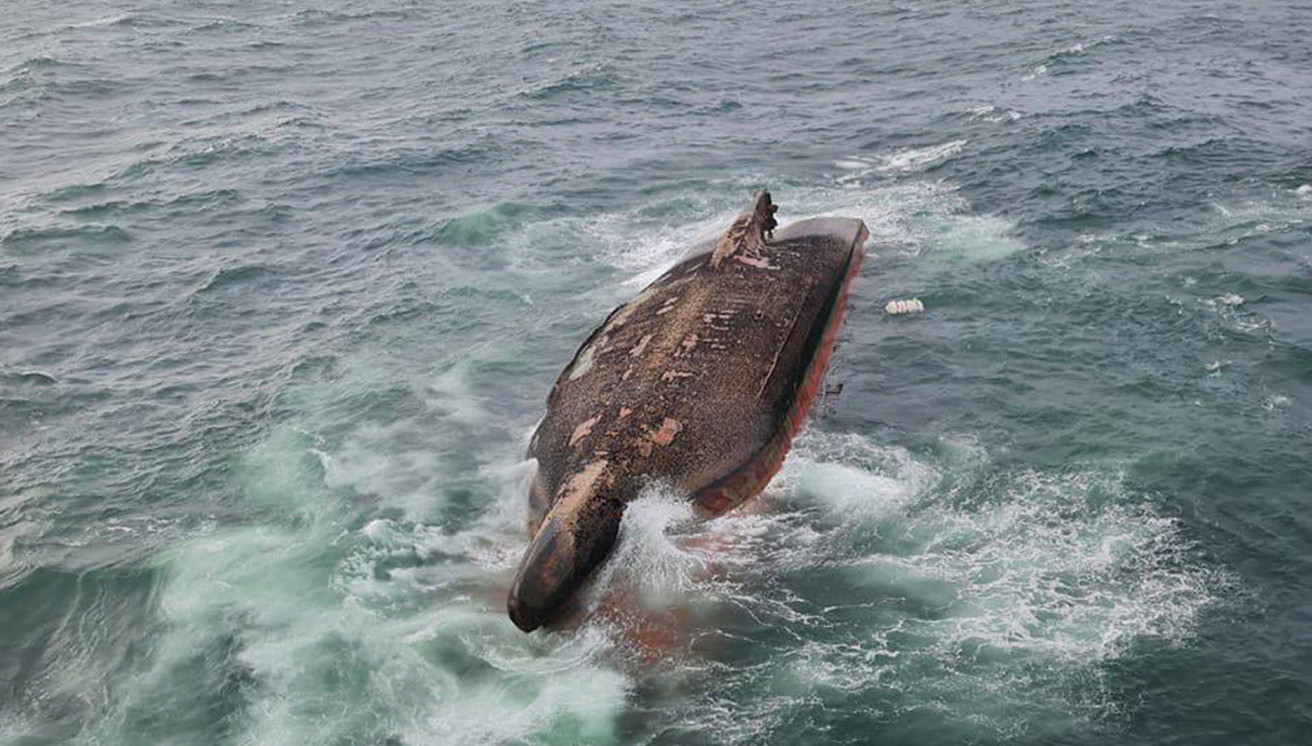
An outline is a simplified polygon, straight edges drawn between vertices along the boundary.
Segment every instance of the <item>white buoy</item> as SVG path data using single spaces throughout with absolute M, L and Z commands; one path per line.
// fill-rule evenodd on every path
M 897 300 L 889 301 L 885 307 L 886 313 L 892 315 L 898 315 L 924 312 L 925 308 L 923 302 L 917 298 Z

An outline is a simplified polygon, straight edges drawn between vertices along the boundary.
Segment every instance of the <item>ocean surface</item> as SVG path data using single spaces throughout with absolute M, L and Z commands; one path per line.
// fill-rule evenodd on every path
M 1295 744 L 1312 734 L 1312 12 L 1309 2 L 946 2 L 557 2 L 6 0 L 0 25 L 0 743 L 129 745 L 828 744 Z M 823 398 L 777 479 L 751 509 L 699 524 L 678 496 L 653 489 L 629 508 L 615 555 L 589 596 L 634 598 L 567 631 L 521 635 L 505 617 L 504 596 L 524 546 L 523 450 L 555 377 L 590 330 L 699 238 L 720 232 L 761 186 L 771 188 L 784 221 L 823 213 L 864 218 L 872 235 Z M 916 297 L 925 313 L 889 317 L 885 302 Z

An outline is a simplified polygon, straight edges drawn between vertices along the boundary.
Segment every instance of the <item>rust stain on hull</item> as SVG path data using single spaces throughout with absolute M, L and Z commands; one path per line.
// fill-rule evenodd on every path
M 529 521 L 538 528 L 511 592 L 511 617 L 525 630 L 549 621 L 572 588 L 543 591 L 550 582 L 579 584 L 611 548 L 623 508 L 652 479 L 664 480 L 691 497 L 705 516 L 721 514 L 761 491 L 779 468 L 818 390 L 841 323 L 848 289 L 860 266 L 867 231 L 859 219 L 827 218 L 799 221 L 774 232 L 773 205 L 765 194 L 713 247 L 685 258 L 609 318 L 582 346 L 548 397 L 548 411 L 532 438 L 529 455 L 538 461 Z

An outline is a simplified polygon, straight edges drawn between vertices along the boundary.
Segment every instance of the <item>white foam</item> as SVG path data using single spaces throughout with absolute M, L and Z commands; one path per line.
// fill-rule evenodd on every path
M 558 272 L 560 261 L 598 261 L 631 274 L 607 292 L 594 294 L 603 305 L 624 299 L 635 288 L 649 284 L 679 261 L 692 246 L 715 238 L 734 220 L 741 209 L 715 209 L 699 200 L 697 213 L 661 224 L 654 224 L 640 217 L 640 211 L 606 213 L 585 217 L 570 216 L 535 222 L 509 238 L 507 253 L 520 268 L 539 259 L 532 247 L 548 244 L 572 246 L 579 256 L 561 260 L 549 267 L 531 266 L 536 271 Z
M 1195 633 L 1197 616 L 1225 586 L 1225 577 L 1199 562 L 1176 521 L 1159 515 L 1152 502 L 1129 491 L 1120 473 L 1099 468 L 1063 471 L 998 471 L 970 438 L 944 442 L 937 468 L 901 449 L 880 447 L 860 437 L 813 434 L 803 438 L 780 478 L 770 487 L 785 503 L 784 513 L 726 518 L 742 529 L 757 521 L 756 540 L 733 544 L 741 595 L 763 626 L 787 625 L 800 633 L 796 646 L 776 649 L 766 670 L 737 672 L 744 677 L 760 676 L 772 682 L 752 708 L 767 736 L 774 718 L 762 715 L 821 689 L 896 694 L 899 708 L 933 706 L 942 718 L 980 723 L 984 730 L 1002 735 L 1047 720 L 1076 720 L 1115 708 L 1096 688 L 1080 684 L 1100 676 L 1098 663 L 1121 656 L 1138 640 L 1151 637 L 1173 645 L 1187 644 Z M 783 576 L 802 578 L 810 572 L 831 578 L 804 601 L 768 579 Z M 679 714 L 728 732 L 740 730 L 744 713 L 690 711 Z M 757 731 L 742 741 L 769 739 Z
M 1023 116 L 1021 112 L 1010 109 L 1005 109 L 992 105 L 982 105 L 965 110 L 971 119 L 992 123 L 997 123 L 1020 120 Z
M 29 736 L 38 731 L 34 724 L 26 718 L 15 713 L 7 712 L 0 715 L 0 743 L 11 744 L 22 744 Z
M 938 255 L 978 261 L 986 261 L 1000 259 L 1023 250 L 1026 245 L 1013 235 L 1014 223 L 998 216 L 990 215 L 950 215 L 926 222 L 926 234 L 919 240 Z
M 404 729 L 403 743 L 497 744 L 522 742 L 527 734 L 532 734 L 534 742 L 613 743 L 617 715 L 624 708 L 629 682 L 622 674 L 603 669 L 581 668 L 543 672 L 531 679 L 533 686 L 509 689 L 506 683 L 488 683 L 460 689 L 454 700 L 428 720 Z
M 837 435 L 813 432 L 799 439 L 796 453 L 788 459 L 783 470 L 771 485 L 771 489 L 788 495 L 804 504 L 821 504 L 836 517 L 848 520 L 878 521 L 898 511 L 939 482 L 938 472 L 916 459 L 903 448 L 879 446 L 855 434 Z
M 1078 42 L 1054 54 L 1053 57 L 1062 56 L 1079 55 L 1091 49 L 1116 40 L 1116 36 L 1106 35 L 1098 39 L 1088 42 Z
M 419 517 L 441 506 L 435 477 L 440 471 L 440 449 L 436 443 L 415 442 L 414 422 L 405 420 L 385 425 L 365 424 L 356 429 L 334 454 L 325 454 L 324 482 L 329 487 L 349 490 L 379 501 L 385 505 L 402 508 L 410 516 Z
M 1290 397 L 1283 395 L 1270 395 L 1265 398 L 1262 405 L 1263 409 L 1269 412 L 1289 407 L 1291 403 Z
M 1048 74 L 1048 66 L 1045 64 L 1040 64 L 1032 69 L 1029 73 L 1022 78 L 1022 81 L 1031 81 Z
M 1201 302 L 1215 312 L 1221 323 L 1243 333 L 1270 333 L 1275 326 L 1271 319 L 1260 314 L 1255 311 L 1249 310 L 1243 297 L 1234 293 L 1228 293 Z
M 929 624 L 944 631 L 947 645 L 975 639 L 999 649 L 1020 649 L 1043 652 L 1084 663 L 1120 656 L 1137 637 L 1156 636 L 1178 644 L 1191 637 L 1197 611 L 1211 600 L 1208 572 L 1183 560 L 1187 548 L 1174 521 L 1157 515 L 1150 504 L 1119 501 L 1104 503 L 1105 493 L 1125 497 L 1119 476 L 1091 473 L 1051 474 L 1024 472 L 1014 477 L 1005 500 L 987 503 L 974 510 L 931 510 L 912 518 L 913 533 L 927 528 L 934 538 L 908 560 L 919 572 L 953 586 L 960 614 Z
M 858 171 L 874 169 L 878 165 L 874 162 L 860 158 L 853 157 L 851 158 L 839 159 L 834 162 L 835 167 L 846 170 Z
M 427 389 L 427 402 L 430 407 L 439 408 L 449 417 L 455 421 L 467 425 L 479 424 L 485 420 L 485 413 L 474 394 L 475 388 L 470 379 L 471 358 L 466 358 L 456 362 L 429 382 Z
M 968 143 L 964 138 L 926 147 L 903 149 L 870 157 L 860 156 L 850 156 L 833 161 L 836 167 L 848 172 L 839 177 L 839 182 L 853 189 L 858 188 L 862 180 L 872 175 L 908 174 L 922 170 L 927 167 L 955 156 L 962 152 Z
M 863 158 L 839 159 L 837 166 L 846 170 L 836 186 L 798 186 L 774 190 L 781 223 L 814 216 L 846 216 L 862 218 L 870 229 L 872 248 L 897 250 L 949 260 L 984 261 L 995 260 L 1025 248 L 1014 235 L 1015 223 L 999 216 L 970 214 L 968 204 L 950 183 L 931 182 L 866 185 L 864 179 L 882 174 L 906 174 L 958 154 L 967 145 L 964 139 L 926 148 L 905 150 L 870 160 Z M 599 215 L 586 218 L 566 217 L 531 224 L 508 240 L 510 257 L 531 257 L 527 247 L 545 242 L 569 245 L 591 260 L 612 266 L 627 275 L 613 285 L 588 292 L 593 316 L 631 297 L 635 289 L 651 283 L 681 259 L 693 247 L 718 237 L 745 205 L 751 190 L 766 179 L 752 179 L 734 187 L 743 198 L 726 207 L 725 195 L 719 192 L 713 205 L 709 200 L 695 200 L 686 215 L 658 225 L 638 218 L 644 210 Z
M 598 585 L 602 588 L 620 583 L 637 592 L 634 596 L 648 609 L 667 608 L 696 586 L 697 575 L 706 569 L 706 559 L 698 552 L 682 544 L 673 534 L 690 528 L 696 517 L 690 503 L 685 497 L 666 489 L 652 487 L 626 507 L 618 539 L 610 561 L 604 566 Z
M 1261 196 L 1246 196 L 1233 199 L 1229 205 L 1216 201 L 1211 203 L 1219 218 L 1215 224 L 1203 226 L 1197 235 L 1192 237 L 1188 245 L 1210 246 L 1215 244 L 1218 238 L 1231 245 L 1257 234 L 1287 231 L 1306 224 L 1312 217 L 1312 188 L 1305 192 L 1302 187 L 1291 191 L 1280 190 Z
M 38 529 L 38 524 L 26 517 L 38 511 L 30 511 L 31 507 L 40 503 L 54 492 L 48 485 L 19 489 L 7 494 L 0 494 L 0 590 L 10 588 L 29 575 L 34 569 L 33 565 L 15 554 L 14 549 L 17 542 Z
M 368 453 L 367 443 L 388 449 L 388 438 L 347 439 L 357 455 L 343 454 L 295 429 L 279 429 L 242 459 L 236 472 L 259 519 L 252 524 L 206 531 L 182 542 L 157 559 L 164 578 L 158 593 L 162 627 L 147 668 L 113 682 L 115 696 L 91 737 L 101 743 L 134 743 L 122 712 L 143 702 L 168 702 L 174 693 L 214 685 L 195 679 L 198 664 L 254 682 L 223 695 L 241 700 L 228 722 L 236 742 L 294 744 L 400 738 L 404 743 L 609 742 L 632 685 L 632 678 L 607 660 L 613 638 L 594 629 L 575 635 L 522 635 L 509 624 L 504 611 L 505 586 L 523 548 L 523 484 L 533 462 L 487 466 L 482 475 L 488 494 L 516 510 L 492 510 L 455 533 L 401 518 L 374 516 L 352 530 L 359 504 L 338 489 L 342 485 L 407 483 L 442 474 L 440 466 Z M 59 673 L 69 691 L 104 685 L 80 680 L 75 666 Z M 179 703 L 178 718 L 193 704 Z
M 480 468 L 480 475 L 491 486 L 492 498 L 489 508 L 480 519 L 479 525 L 488 533 L 506 533 L 526 542 L 524 535 L 527 499 L 530 483 L 538 468 L 537 459 L 526 459 L 518 461 L 497 461 Z M 521 447 L 514 452 L 523 452 Z
M 623 270 L 638 270 L 637 274 L 622 283 L 626 286 L 645 286 L 677 262 L 692 245 L 716 238 L 738 216 L 739 208 L 719 211 L 710 215 L 658 226 L 643 225 L 635 221 L 631 213 L 612 213 L 584 220 L 575 225 L 575 229 L 598 247 L 601 259 Z
M 968 141 L 964 139 L 959 139 L 937 145 L 921 148 L 913 148 L 900 150 L 890 155 L 882 156 L 882 162 L 877 166 L 877 170 L 907 172 L 920 170 L 928 166 L 948 159 L 961 153 L 964 149 Z
M 573 632 L 521 635 L 504 617 L 504 592 L 523 548 L 524 482 L 535 464 L 511 461 L 487 466 L 478 475 L 493 507 L 458 530 L 446 530 L 392 515 L 355 522 L 356 507 L 324 481 L 345 457 L 329 452 L 326 473 L 309 451 L 324 446 L 294 431 L 276 434 L 241 467 L 248 495 L 274 514 L 270 522 L 201 534 L 162 557 L 161 607 L 167 625 L 149 670 L 121 685 L 126 704 L 175 688 L 199 655 L 227 637 L 235 639 L 233 661 L 254 682 L 232 724 L 235 741 L 275 744 L 399 738 L 403 743 L 609 742 L 635 691 L 670 671 L 697 696 L 673 700 L 658 722 L 712 728 L 726 743 L 767 741 L 796 701 L 821 689 L 896 692 L 910 708 L 936 703 L 944 718 L 984 718 L 995 733 L 1016 727 L 1042 700 L 1045 713 L 1077 714 L 1085 704 L 1068 700 L 1069 684 L 1146 636 L 1185 645 L 1215 588 L 1173 520 L 1161 516 L 1116 473 L 1094 468 L 1061 472 L 998 470 L 973 437 L 946 438 L 934 444 L 932 457 L 854 434 L 806 433 L 761 503 L 706 523 L 696 522 L 685 498 L 656 487 L 628 506 L 613 557 L 597 578 L 594 599 L 619 588 L 646 610 L 693 609 L 691 635 L 716 637 L 726 614 L 745 615 L 778 634 L 768 657 L 707 662 L 684 645 L 663 653 L 662 666 L 630 663 L 624 619 L 596 617 Z M 368 477 L 381 484 L 412 479 L 407 470 L 438 468 L 394 459 Z M 1027 679 L 1037 666 L 1046 670 L 1042 682 Z M 807 588 L 808 576 L 830 580 Z
M 110 26 L 131 20 L 133 16 L 127 15 L 115 15 L 91 19 L 84 21 L 66 24 L 64 29 L 77 29 Z
M 1023 250 L 1026 245 L 1013 235 L 1016 224 L 999 216 L 968 213 L 969 205 L 950 184 L 915 182 L 871 187 L 861 185 L 856 188 L 811 188 L 794 190 L 776 199 L 781 205 L 780 222 L 815 215 L 859 217 L 870 231 L 869 250 L 915 256 L 927 261 L 966 262 L 994 261 Z

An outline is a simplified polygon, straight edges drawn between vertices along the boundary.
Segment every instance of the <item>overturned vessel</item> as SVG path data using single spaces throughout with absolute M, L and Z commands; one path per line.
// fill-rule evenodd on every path
M 706 518 L 720 515 L 763 490 L 778 469 L 819 388 L 841 321 L 849 285 L 859 269 L 868 232 L 862 220 L 846 218 L 812 218 L 777 229 L 770 193 L 760 192 L 751 211 L 741 214 L 720 239 L 697 247 L 632 300 L 614 310 L 581 346 L 548 395 L 546 414 L 531 439 L 527 455 L 538 462 L 529 492 L 529 530 L 533 536 L 507 600 L 510 619 L 525 632 L 551 622 L 614 547 L 625 505 L 651 480 L 663 481 L 689 497 Z

